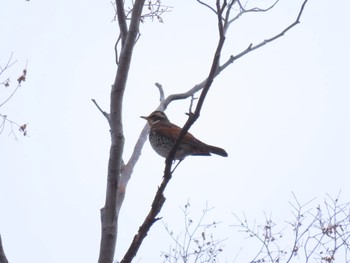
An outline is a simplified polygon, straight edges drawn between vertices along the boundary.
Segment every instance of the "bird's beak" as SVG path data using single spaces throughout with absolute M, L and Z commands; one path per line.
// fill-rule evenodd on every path
M 148 120 L 148 117 L 144 116 L 140 116 L 140 118 L 142 118 L 146 120 Z

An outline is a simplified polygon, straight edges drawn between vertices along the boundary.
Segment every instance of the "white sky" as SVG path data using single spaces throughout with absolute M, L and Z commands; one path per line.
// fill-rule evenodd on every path
M 299 25 L 282 38 L 244 57 L 231 66 L 214 82 L 199 120 L 191 129 L 192 133 L 205 142 L 225 148 L 230 157 L 189 157 L 178 169 L 166 192 L 167 201 L 160 216 L 173 228 L 180 229 L 183 216 L 180 207 L 190 200 L 194 216 L 198 215 L 208 202 L 210 207 L 215 207 L 208 217 L 222 222 L 223 231 L 219 235 L 230 238 L 226 244 L 227 259 L 230 263 L 243 242 L 230 225 L 237 223 L 231 213 L 240 214 L 244 211 L 250 219 L 263 219 L 265 211 L 281 222 L 291 218 L 289 203 L 293 191 L 302 203 L 316 197 L 315 206 L 324 200 L 326 192 L 335 197 L 341 190 L 341 200 L 349 201 L 350 144 L 349 65 L 349 1 L 341 0 L 333 4 L 325 0 L 310 0 Z M 13 85 L 28 60 L 27 80 L 9 103 L 2 107 L 0 112 L 20 123 L 28 122 L 29 137 L 18 136 L 18 141 L 8 134 L 9 128 L 0 137 L 0 229 L 6 253 L 11 262 L 97 262 L 100 237 L 99 209 L 104 205 L 104 200 L 109 143 L 108 126 L 104 118 L 91 102 L 92 97 L 105 109 L 109 109 L 109 93 L 116 69 L 113 49 L 117 34 L 117 23 L 112 23 L 113 9 L 109 1 L 84 1 L 2 0 L 0 4 L 1 66 L 5 63 L 12 51 L 18 61 L 8 72 Z M 168 1 L 173 11 L 164 15 L 164 24 L 149 21 L 141 26 L 141 36 L 136 47 L 125 97 L 124 120 L 126 141 L 125 155 L 127 159 L 145 122 L 138 116 L 150 114 L 158 105 L 159 95 L 154 83 L 161 82 L 167 94 L 185 91 L 202 81 L 208 73 L 217 39 L 216 20 L 210 11 L 192 1 Z M 120 259 L 149 209 L 154 193 L 161 180 L 164 164 L 163 159 L 155 154 L 147 143 L 130 182 L 120 217 L 117 258 Z M 251 42 L 257 43 L 279 32 L 296 18 L 301 2 L 282 0 L 271 13 L 247 15 L 231 28 L 222 57 L 223 61 L 247 47 Z M 160 262 L 160 251 L 169 248 L 170 239 L 159 221 L 149 234 L 137 257 L 140 262 Z M 180 125 L 184 124 L 189 104 L 185 101 L 172 103 L 167 112 L 170 119 Z M 0 86 L 0 103 L 7 94 Z

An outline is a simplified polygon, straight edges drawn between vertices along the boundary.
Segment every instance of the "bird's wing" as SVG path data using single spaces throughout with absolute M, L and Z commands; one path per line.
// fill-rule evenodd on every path
M 154 127 L 151 128 L 160 135 L 163 136 L 168 137 L 173 140 L 175 141 L 179 134 L 181 130 L 181 128 L 174 124 L 170 123 L 163 123 L 160 125 L 155 124 Z M 187 132 L 184 137 L 182 141 L 182 142 L 187 141 L 198 141 L 191 133 Z

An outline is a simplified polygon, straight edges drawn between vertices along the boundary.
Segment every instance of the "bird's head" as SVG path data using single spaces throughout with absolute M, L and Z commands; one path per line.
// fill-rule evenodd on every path
M 165 113 L 161 111 L 155 111 L 148 116 L 139 116 L 144 119 L 152 126 L 152 125 L 161 121 L 169 122 L 169 121 Z

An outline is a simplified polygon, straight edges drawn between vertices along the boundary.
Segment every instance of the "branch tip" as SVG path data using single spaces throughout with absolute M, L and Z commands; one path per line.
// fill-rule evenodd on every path
M 110 118 L 109 114 L 102 110 L 102 109 L 97 103 L 95 99 L 91 99 L 91 100 L 95 105 L 98 109 L 104 116 L 108 121 L 109 122 L 110 122 Z
M 165 99 L 165 96 L 163 88 L 161 84 L 157 82 L 156 81 L 155 85 L 158 89 L 160 94 L 160 102 L 163 103 Z

